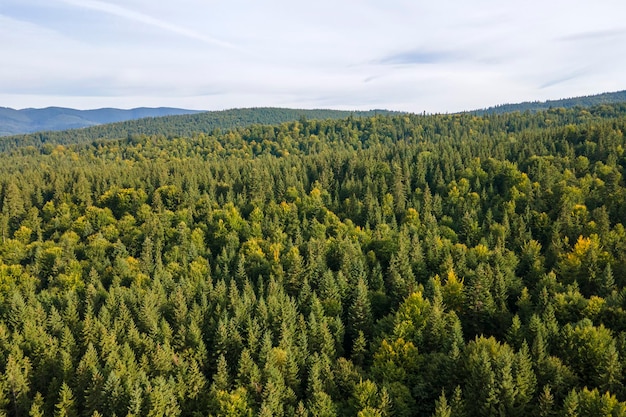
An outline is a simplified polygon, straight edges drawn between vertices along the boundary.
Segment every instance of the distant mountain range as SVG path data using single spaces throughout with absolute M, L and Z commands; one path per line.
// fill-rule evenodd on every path
M 51 107 L 40 109 L 31 108 L 19 110 L 10 108 L 0 107 L 0 136 L 4 136 L 41 131 L 53 131 L 73 129 L 143 118 L 199 113 L 199 111 L 165 107 L 155 108 L 137 108 L 126 110 L 111 108 L 106 108 L 90 110 L 80 110 L 58 107 Z
M 170 136 L 188 136 L 194 133 L 209 132 L 216 128 L 225 129 L 248 126 L 254 124 L 277 124 L 302 119 L 336 119 L 350 117 L 366 117 L 378 114 L 402 113 L 383 110 L 357 111 L 346 111 L 319 109 L 313 110 L 278 108 L 252 108 L 205 112 L 175 108 L 138 108 L 127 110 L 108 108 L 92 110 L 79 110 L 57 107 L 18 110 L 0 107 L 0 136 L 16 136 L 8 142 L 37 144 L 46 143 L 75 143 L 104 138 L 115 138 L 126 137 L 133 134 L 162 134 Z M 626 102 L 626 91 L 620 91 L 588 96 L 555 100 L 528 102 L 513 104 L 505 104 L 468 112 L 479 115 L 529 111 L 534 112 L 558 107 L 569 108 L 578 106 L 583 107 Z M 2 147 L 10 145 L 5 142 Z
M 351 117 L 367 117 L 385 114 L 403 114 L 405 113 L 382 110 L 358 111 L 289 109 L 287 108 L 248 108 L 159 117 L 144 118 L 114 123 L 103 124 L 85 128 L 60 131 L 42 131 L 5 137 L 0 140 L 0 151 L 14 146 L 41 145 L 47 143 L 65 144 L 74 143 L 82 143 L 100 139 L 126 138 L 133 135 L 162 135 L 174 137 L 190 136 L 196 133 L 208 133 L 218 129 L 229 129 L 254 125 L 273 125 L 305 119 L 309 120 L 340 119 Z
M 605 104 L 610 104 L 626 102 L 626 90 L 622 91 L 606 93 L 594 95 L 554 100 L 543 101 L 525 102 L 514 104 L 504 104 L 477 110 L 470 112 L 477 114 L 499 114 L 515 112 L 522 112 L 529 111 L 533 112 L 555 108 L 590 107 Z

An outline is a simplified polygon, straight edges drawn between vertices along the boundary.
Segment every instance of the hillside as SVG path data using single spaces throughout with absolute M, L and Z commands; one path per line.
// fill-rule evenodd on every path
M 4 136 L 42 131 L 56 131 L 80 128 L 141 118 L 196 113 L 199 111 L 171 108 L 136 108 L 127 110 L 108 108 L 89 110 L 80 110 L 57 107 L 51 107 L 40 109 L 27 109 L 17 110 L 0 106 L 0 136 Z
M 190 136 L 196 133 L 207 133 L 217 129 L 228 129 L 256 124 L 270 125 L 299 120 L 303 118 L 311 120 L 334 119 L 342 119 L 350 116 L 357 117 L 365 117 L 380 114 L 393 114 L 394 112 L 382 110 L 360 111 L 318 110 L 291 109 L 281 108 L 249 108 L 247 109 L 235 109 L 151 118 L 146 118 L 59 132 L 39 132 L 30 134 L 13 136 L 0 139 L 0 149 L 17 145 L 39 145 L 45 143 L 58 143 L 62 144 L 87 142 L 104 138 L 123 138 L 138 134 L 176 136 Z
M 127 135 L 65 145 L 19 146 L 0 153 L 0 416 L 303 416 L 342 417 L 626 416 L 626 104 L 508 114 L 384 115 L 252 125 L 181 136 L 167 133 Z
M 554 100 L 543 101 L 526 102 L 514 104 L 504 104 L 484 109 L 476 110 L 469 113 L 475 114 L 501 114 L 515 112 L 523 112 L 527 111 L 534 112 L 555 108 L 591 107 L 606 104 L 610 104 L 626 102 L 626 90 L 622 91 L 570 98 Z

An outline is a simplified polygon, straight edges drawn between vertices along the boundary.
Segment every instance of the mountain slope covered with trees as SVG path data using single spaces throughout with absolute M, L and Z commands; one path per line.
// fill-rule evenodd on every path
M 57 107 L 51 107 L 40 109 L 31 108 L 18 110 L 0 107 L 0 136 L 12 135 L 40 131 L 53 131 L 82 128 L 97 125 L 112 123 L 141 118 L 198 113 L 198 111 L 173 108 L 138 108 L 127 110 L 111 108 L 107 108 L 88 110 L 80 110 Z
M 177 136 L 190 136 L 196 133 L 209 133 L 217 129 L 228 129 L 256 124 L 276 124 L 304 119 L 341 119 L 349 116 L 358 117 L 366 117 L 381 114 L 393 114 L 394 112 L 383 110 L 359 111 L 289 109 L 283 108 L 246 108 L 220 111 L 202 112 L 186 112 L 194 114 L 180 114 L 167 116 L 135 118 L 117 123 L 109 122 L 81 129 L 76 129 L 64 131 L 46 131 L 0 139 L 0 147 L 5 147 L 10 144 L 19 145 L 28 144 L 39 145 L 43 143 L 59 143 L 63 144 L 85 142 L 101 139 L 109 139 L 124 138 L 134 134 Z M 0 110 L 0 127 L 2 125 Z
M 511 104 L 504 104 L 484 109 L 474 111 L 473 114 L 501 114 L 515 112 L 523 112 L 527 111 L 534 112 L 547 110 L 553 108 L 589 107 L 626 102 L 626 90 L 624 91 L 612 92 L 593 95 L 554 100 L 527 102 Z
M 67 145 L 15 146 L 0 155 L 0 411 L 11 416 L 598 416 L 626 416 L 626 183 L 626 105 L 609 105 L 588 109 L 556 109 L 535 113 L 479 116 L 468 114 L 427 116 L 392 115 L 334 120 L 299 120 L 271 126 L 261 125 L 183 135 L 139 134 Z

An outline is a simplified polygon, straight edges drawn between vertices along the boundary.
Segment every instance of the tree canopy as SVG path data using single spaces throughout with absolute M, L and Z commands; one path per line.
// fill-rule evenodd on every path
M 495 416 L 626 415 L 626 289 L 626 217 L 625 156 L 626 104 L 505 115 L 381 115 L 330 120 L 306 120 L 185 134 L 126 134 L 105 139 L 13 142 L 0 153 L 0 412 L 14 416 L 293 416 Z

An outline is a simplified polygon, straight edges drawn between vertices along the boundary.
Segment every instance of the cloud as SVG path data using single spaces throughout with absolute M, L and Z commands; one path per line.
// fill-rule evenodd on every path
M 377 61 L 382 64 L 403 65 L 433 64 L 447 62 L 459 59 L 461 54 L 449 51 L 444 51 L 422 50 L 417 49 L 398 53 L 387 56 Z
M 0 67 L 0 105 L 15 107 L 62 105 L 71 107 L 166 106 L 212 109 L 266 105 L 353 108 L 390 108 L 421 112 L 444 112 L 491 106 L 498 103 L 558 98 L 626 88 L 623 17 L 626 13 L 624 0 L 600 0 L 591 8 L 582 2 L 529 0 L 527 5 L 491 0 L 420 2 L 409 0 L 348 0 L 342 1 L 318 0 L 315 7 L 290 0 L 178 0 L 174 3 L 145 0 L 0 0 L 0 50 L 6 64 Z
M 212 36 L 197 32 L 193 30 L 158 19 L 143 13 L 137 12 L 127 8 L 113 4 L 98 0 L 61 0 L 64 2 L 73 6 L 101 12 L 126 19 L 131 21 L 145 24 L 179 35 L 211 45 L 229 49 L 236 49 L 237 47 L 230 43 Z
M 544 89 L 548 88 L 579 78 L 584 75 L 586 71 L 576 71 L 576 72 L 558 76 L 558 77 L 550 79 L 539 86 L 539 89 Z
M 600 30 L 580 32 L 573 34 L 565 36 L 559 38 L 559 40 L 569 42 L 576 42 L 590 40 L 610 40 L 626 36 L 626 28 L 621 28 L 617 29 L 605 30 Z

